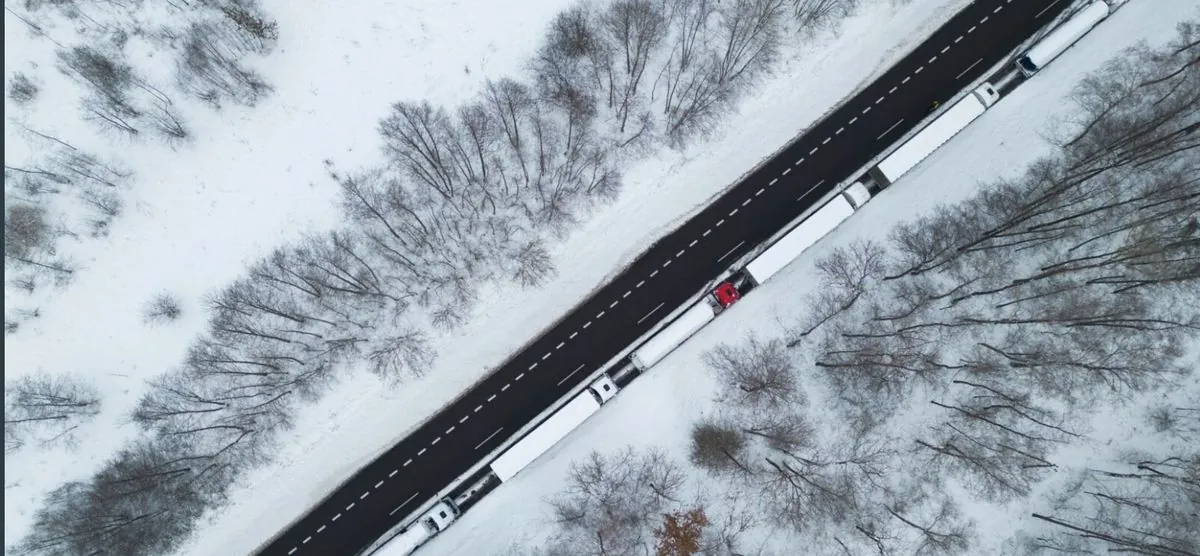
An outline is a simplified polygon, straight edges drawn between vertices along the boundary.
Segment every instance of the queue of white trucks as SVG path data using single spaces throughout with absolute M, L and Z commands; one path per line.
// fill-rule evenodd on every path
M 872 197 L 872 192 L 891 185 L 983 114 L 1000 99 L 999 91 L 990 83 L 985 82 L 941 113 L 867 171 L 865 176 L 809 214 L 747 263 L 660 329 L 651 333 L 629 356 L 629 365 L 619 371 L 644 372 L 659 362 L 710 322 L 722 311 L 738 301 L 742 294 L 770 279 L 853 214 Z M 407 556 L 456 520 L 460 513 L 459 502 L 478 495 L 487 483 L 509 481 L 584 422 L 617 394 L 619 387 L 607 373 L 602 373 L 584 390 L 557 409 L 489 463 L 487 476 L 456 499 L 444 497 L 370 556 Z M 1027 77 L 1034 74 L 1073 44 L 1125 0 L 1094 0 L 1068 18 L 1016 60 L 1016 67 Z

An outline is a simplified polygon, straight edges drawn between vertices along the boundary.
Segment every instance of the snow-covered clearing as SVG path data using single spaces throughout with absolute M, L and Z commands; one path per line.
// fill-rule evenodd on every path
M 197 532 L 184 554 L 243 553 L 261 544 L 263 531 L 279 531 L 358 468 L 453 398 L 566 311 L 683 218 L 779 148 L 843 98 L 887 68 L 965 3 L 961 0 L 897 5 L 884 2 L 869 4 L 860 15 L 847 20 L 838 36 L 822 38 L 816 45 L 789 53 L 777 74 L 759 86 L 719 134 L 680 153 L 670 152 L 633 166 L 625 175 L 626 189 L 619 202 L 605 208 L 554 250 L 559 276 L 538 288 L 537 303 L 529 303 L 530 292 L 512 286 L 485 290 L 482 302 L 466 326 L 439 342 L 439 360 L 427 377 L 392 391 L 380 388 L 378 381 L 364 373 L 345 380 L 297 420 L 295 431 L 284 436 L 278 462 L 250 473 L 232 496 L 234 502 L 215 513 L 210 526 Z
M 553 528 L 547 499 L 562 490 L 570 465 L 595 450 L 608 454 L 626 445 L 665 447 L 680 463 L 687 459 L 690 424 L 714 410 L 711 399 L 716 387 L 700 356 L 714 344 L 757 332 L 768 337 L 779 333 L 781 324 L 791 321 L 814 280 L 812 263 L 833 248 L 861 238 L 882 239 L 891 226 L 940 205 L 970 196 L 972 184 L 1017 175 L 1030 162 L 1050 149 L 1045 137 L 1057 119 L 1064 117 L 1065 99 L 1072 88 L 1085 75 L 1127 47 L 1145 39 L 1154 47 L 1173 35 L 1176 22 L 1196 16 L 1194 2 L 1171 3 L 1179 9 L 1167 10 L 1153 2 L 1131 2 L 1033 79 L 1021 86 L 896 185 L 891 187 L 770 282 L 739 303 L 611 401 L 600 412 L 511 481 L 492 492 L 454 525 L 421 550 L 423 554 L 495 554 L 541 541 L 546 530 Z M 1135 448 L 1149 434 L 1143 416 L 1146 405 L 1156 401 L 1157 393 L 1132 399 L 1123 407 L 1099 414 L 1088 427 L 1090 442 L 1059 456 L 1065 465 L 1102 460 L 1120 450 Z M 1027 523 L 1030 507 L 1019 502 L 1008 506 L 968 506 L 965 512 L 988 526 L 972 553 L 1003 554 L 1000 543 Z M 1196 395 L 1199 387 L 1195 375 L 1175 396 Z M 1053 485 L 1046 484 L 1033 493 L 1032 500 Z

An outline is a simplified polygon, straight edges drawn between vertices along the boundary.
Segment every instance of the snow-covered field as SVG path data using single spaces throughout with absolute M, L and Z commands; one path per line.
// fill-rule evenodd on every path
M 715 410 L 712 398 L 717 388 L 701 357 L 712 345 L 757 332 L 766 337 L 780 333 L 780 322 L 789 322 L 814 283 L 812 263 L 833 249 L 861 238 L 882 239 L 891 226 L 942 204 L 969 197 L 974 184 L 1021 173 L 1027 164 L 1050 149 L 1045 139 L 1055 120 L 1064 117 L 1063 107 L 1069 91 L 1083 76 L 1125 48 L 1143 40 L 1155 46 L 1173 35 L 1176 22 L 1195 16 L 1195 3 L 1168 11 L 1152 2 L 1131 2 L 1035 78 L 1020 87 L 897 184 L 888 189 L 766 285 L 758 289 L 627 388 L 601 411 L 514 479 L 488 495 L 452 527 L 422 548 L 423 555 L 494 554 L 541 541 L 553 518 L 546 500 L 563 489 L 572 462 L 581 461 L 593 450 L 608 454 L 626 446 L 666 448 L 677 461 L 686 462 L 691 424 Z M 1126 412 L 1100 414 L 1085 430 L 1091 431 L 1088 444 L 1060 457 L 1066 467 L 1084 462 L 1106 461 L 1120 450 L 1138 447 L 1138 440 L 1148 438 L 1140 411 L 1152 400 L 1143 396 L 1129 402 Z M 988 525 L 973 553 L 1002 554 L 1001 542 L 1027 523 L 1030 506 L 1014 503 L 1008 507 L 968 506 L 965 513 Z M 1175 395 L 1195 395 L 1200 389 L 1195 378 Z

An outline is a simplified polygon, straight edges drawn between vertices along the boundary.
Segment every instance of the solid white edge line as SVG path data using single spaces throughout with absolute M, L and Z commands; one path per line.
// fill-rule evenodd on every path
M 575 374 L 585 366 L 585 364 L 581 364 L 580 366 L 560 380 L 557 385 L 561 385 L 572 376 Z
M 501 427 L 498 429 L 478 444 L 475 446 L 474 450 L 478 450 L 481 446 L 490 440 L 498 434 L 504 428 Z
M 640 324 L 661 308 L 666 302 L 662 302 L 643 317 L 637 321 L 637 324 Z

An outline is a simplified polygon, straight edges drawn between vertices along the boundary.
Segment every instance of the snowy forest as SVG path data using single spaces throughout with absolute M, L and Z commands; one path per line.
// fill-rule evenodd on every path
M 326 164 L 328 176 L 340 188 L 344 225 L 277 249 L 207 301 L 208 329 L 188 350 L 184 363 L 156 377 L 129 417 L 140 433 L 106 461 L 94 476 L 68 482 L 51 492 L 35 515 L 33 531 L 16 546 L 21 554 L 167 554 L 180 545 L 204 513 L 227 502 L 228 489 L 250 468 L 271 461 L 275 437 L 346 372 L 364 368 L 392 385 L 426 374 L 436 357 L 430 339 L 465 324 L 484 284 L 504 281 L 535 288 L 555 272 L 547 247 L 587 218 L 591 209 L 620 195 L 623 167 L 660 149 L 678 148 L 712 130 L 775 64 L 783 41 L 802 41 L 852 13 L 858 0 L 623 0 L 574 5 L 554 18 L 524 74 L 490 80 L 474 101 L 453 108 L 418 99 L 398 101 L 378 123 L 383 163 L 349 171 Z M 251 0 L 177 1 L 154 6 L 133 0 L 113 3 L 29 2 L 8 11 L 41 38 L 48 23 L 79 29 L 81 43 L 60 46 L 55 69 L 82 85 L 79 116 L 114 141 L 159 141 L 181 151 L 194 139 L 177 107 L 185 99 L 217 112 L 232 104 L 251 107 L 272 93 L 272 86 L 241 62 L 244 57 L 268 58 L 283 30 Z M 86 154 L 63 138 L 29 128 L 28 141 L 45 143 L 39 163 L 5 167 L 5 274 L 31 296 L 17 308 L 6 307 L 6 334 L 20 334 L 22 323 L 38 317 L 35 293 L 50 295 L 76 277 L 80 267 L 58 247 L 100 236 L 122 212 L 122 191 L 136 186 L 136 176 L 121 163 Z M 6 452 L 71 441 L 74 428 L 97 414 L 102 403 L 86 376 L 54 374 L 6 385 Z M 179 300 L 162 291 L 142 309 L 147 324 L 168 323 L 182 312 Z M 152 76 L 136 63 L 147 43 L 176 58 L 173 74 Z M 36 77 L 17 74 L 10 79 L 8 95 L 15 104 L 32 103 L 43 93 Z
M 1132 554 L 1175 556 L 1200 554 L 1200 291 L 1200 24 L 1192 20 L 1162 50 L 1138 46 L 1083 80 L 1074 90 L 1068 117 L 1048 124 L 1055 152 L 1031 164 L 1018 178 L 982 184 L 974 196 L 892 228 L 885 241 L 856 241 L 817 260 L 814 295 L 790 299 L 804 316 L 762 335 L 720 345 L 705 353 L 704 365 L 720 386 L 705 417 L 691 425 L 688 454 L 630 448 L 573 462 L 565 488 L 544 507 L 551 532 L 543 543 L 511 549 L 510 554 L 574 555 L 988 554 L 975 543 L 983 527 L 1008 531 L 1002 554 Z M 1021 523 L 986 523 L 971 516 L 1000 514 L 976 508 L 1016 505 L 1024 511 Z M 782 532 L 788 552 L 762 542 L 763 530 Z

